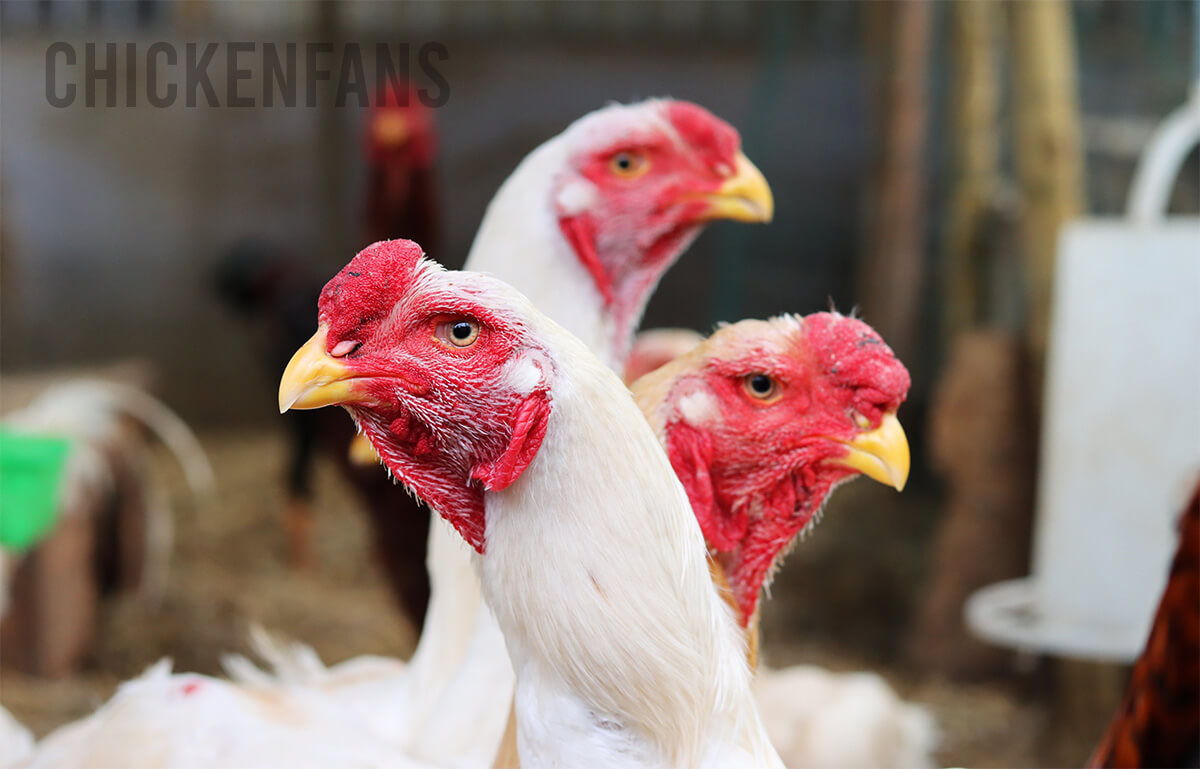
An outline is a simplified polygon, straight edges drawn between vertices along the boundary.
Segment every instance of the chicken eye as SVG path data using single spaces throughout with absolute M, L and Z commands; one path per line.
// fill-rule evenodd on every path
M 455 347 L 460 348 L 468 347 L 476 341 L 480 333 L 479 325 L 475 322 L 463 319 L 440 323 L 437 329 L 437 338 Z
M 743 379 L 743 386 L 748 395 L 757 400 L 771 402 L 779 398 L 779 387 L 776 381 L 766 374 L 759 372 L 746 375 Z
M 645 173 L 649 168 L 649 162 L 644 153 L 633 151 L 622 151 L 614 154 L 610 161 L 610 170 L 619 177 L 629 179 L 635 178 Z

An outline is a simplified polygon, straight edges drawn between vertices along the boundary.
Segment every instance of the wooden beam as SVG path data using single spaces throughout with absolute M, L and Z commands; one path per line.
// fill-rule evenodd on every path
M 952 8 L 950 37 L 952 72 L 951 94 L 952 190 L 945 248 L 945 300 L 944 331 L 949 341 L 983 321 L 987 275 L 984 263 L 989 246 L 984 242 L 987 222 L 1000 184 L 999 166 L 997 49 L 1000 6 L 975 0 L 956 0 Z
M 924 141 L 926 133 L 928 64 L 933 6 L 928 2 L 904 2 L 870 7 L 873 12 L 888 14 L 886 55 L 882 102 L 882 147 L 867 217 L 867 241 L 859 277 L 859 293 L 865 318 L 882 334 L 902 360 L 914 360 L 919 314 L 919 295 L 923 282 L 926 226 Z
M 1055 258 L 1061 225 L 1078 216 L 1084 209 L 1083 166 L 1078 110 L 1075 46 L 1069 6 L 1061 0 L 1030 0 L 1008 4 L 1011 22 L 1016 157 L 1021 196 L 1021 231 L 1025 256 L 1028 305 L 1026 335 L 1032 356 L 1035 392 L 1040 392 L 1052 295 Z

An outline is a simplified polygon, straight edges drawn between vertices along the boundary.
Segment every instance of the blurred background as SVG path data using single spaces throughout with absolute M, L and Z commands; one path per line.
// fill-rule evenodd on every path
M 1085 217 L 1124 217 L 1137 164 L 1165 116 L 1186 102 L 1195 81 L 1196 11 L 1193 2 L 648 2 L 130 2 L 0 2 L 0 279 L 0 414 L 25 409 L 54 382 L 98 376 L 154 395 L 194 430 L 215 471 L 216 499 L 196 498 L 163 449 L 141 449 L 142 432 L 123 422 L 106 433 L 103 454 L 118 465 L 117 488 L 83 534 L 53 529 L 12 566 L 0 702 L 39 735 L 103 703 L 118 682 L 166 655 L 181 669 L 218 674 L 221 652 L 243 650 L 251 621 L 313 645 L 328 663 L 366 652 L 408 656 L 417 636 L 390 599 L 370 551 L 357 499 L 326 459 L 313 464 L 314 557 L 292 569 L 280 516 L 288 501 L 289 435 L 274 406 L 279 361 L 263 358 L 271 321 L 249 310 L 256 279 L 230 273 L 232 263 L 293 270 L 301 315 L 315 306 L 305 287 L 330 276 L 370 239 L 376 174 L 366 141 L 369 111 L 322 84 L 315 105 L 229 106 L 224 49 L 207 68 L 220 103 L 153 107 L 145 92 L 145 52 L 154 43 L 330 43 L 334 62 L 347 44 L 360 44 L 370 81 L 375 43 L 409 43 L 412 81 L 446 97 L 426 114 L 430 139 L 412 166 L 412 233 L 446 266 L 461 266 L 489 198 L 525 154 L 582 114 L 612 102 L 667 95 L 697 102 L 734 125 L 774 191 L 777 215 L 769 227 L 714 223 L 665 277 L 642 324 L 709 330 L 716 321 L 855 306 L 909 365 L 915 386 L 900 414 L 913 446 L 913 478 L 902 495 L 866 482 L 838 492 L 817 531 L 795 549 L 773 586 L 763 622 L 766 661 L 776 667 L 803 662 L 882 673 L 904 697 L 928 706 L 942 727 L 941 765 L 1044 766 L 1082 763 L 1118 703 L 1131 654 L 1043 654 L 1037 643 L 985 644 L 963 622 L 963 605 L 977 588 L 1028 574 L 1048 492 L 1039 493 L 1039 439 L 1057 401 L 1045 382 L 1061 225 Z M 115 43 L 115 103 L 86 104 L 84 52 L 88 43 Z M 1200 214 L 1200 162 L 1193 147 L 1166 196 L 1169 217 Z M 58 77 L 80 89 L 71 105 L 53 106 L 48 89 L 48 47 L 61 41 L 79 55 Z M 169 510 L 175 539 L 164 564 L 146 513 Z M 251 52 L 243 93 L 262 94 L 264 59 Z M 1188 490 L 1169 489 L 1176 506 L 1149 511 L 1167 532 Z M 1167 560 L 1122 563 L 1162 582 Z M 1177 355 L 1195 357 L 1197 328 L 1184 329 Z M 420 66 L 418 51 L 429 42 L 442 46 L 430 69 Z M 1200 420 L 1183 410 L 1184 435 L 1200 435 Z

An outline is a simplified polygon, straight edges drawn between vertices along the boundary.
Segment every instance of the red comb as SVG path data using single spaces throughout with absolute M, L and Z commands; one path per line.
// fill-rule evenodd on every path
M 324 286 L 318 302 L 321 320 L 331 324 L 331 337 L 335 336 L 333 327 L 342 321 L 349 326 L 360 324 L 361 318 L 376 315 L 381 309 L 388 310 L 404 295 L 416 274 L 424 253 L 418 244 L 409 240 L 397 239 L 377 242 L 363 249 Z
M 908 371 L 874 329 L 860 319 L 829 312 L 821 312 L 804 316 L 804 338 L 824 359 L 825 368 L 843 381 L 867 383 L 897 405 L 905 399 L 911 382 Z
M 736 129 L 704 109 L 692 103 L 680 101 L 671 101 L 667 109 L 668 118 L 685 142 L 692 146 L 708 166 L 715 169 L 719 164 L 733 168 L 736 155 L 740 147 L 740 137 Z

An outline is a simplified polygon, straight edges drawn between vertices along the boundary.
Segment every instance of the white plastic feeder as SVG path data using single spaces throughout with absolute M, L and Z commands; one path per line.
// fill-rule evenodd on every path
M 1126 219 L 1084 219 L 1067 226 L 1060 237 L 1047 369 L 1032 576 L 985 587 L 969 597 L 965 607 L 967 626 L 980 638 L 1000 645 L 1061 656 L 1112 661 L 1131 661 L 1144 645 L 1176 544 L 1175 520 L 1200 477 L 1200 217 L 1163 217 L 1171 186 L 1190 148 L 1200 140 L 1200 87 L 1196 87 L 1189 103 L 1171 115 L 1156 132 L 1135 173 Z

